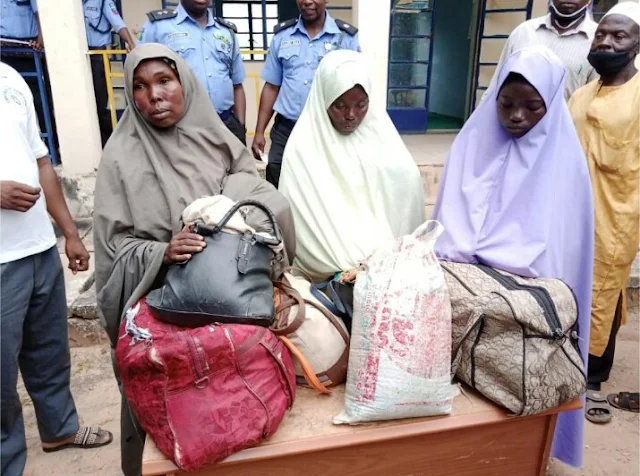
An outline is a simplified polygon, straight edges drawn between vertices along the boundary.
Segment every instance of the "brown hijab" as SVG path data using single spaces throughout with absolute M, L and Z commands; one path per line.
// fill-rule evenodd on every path
M 94 219 L 94 237 L 96 268 L 96 289 L 100 314 L 113 345 L 117 339 L 119 325 L 123 312 L 151 289 L 161 269 L 164 253 L 172 236 L 181 229 L 180 217 L 184 208 L 197 198 L 223 193 L 235 200 L 252 198 L 267 204 L 276 214 L 287 247 L 288 257 L 292 261 L 295 250 L 295 233 L 288 203 L 271 185 L 260 179 L 249 151 L 225 126 L 214 109 L 204 89 L 186 63 L 170 49 L 158 44 L 144 44 L 134 49 L 125 62 L 125 89 L 128 107 L 105 148 L 97 177 Z M 176 65 L 185 98 L 185 115 L 174 127 L 159 129 L 146 122 L 135 105 L 133 94 L 133 74 L 140 63 L 152 59 L 167 59 Z M 263 214 L 257 210 L 246 218 L 258 231 L 270 231 Z

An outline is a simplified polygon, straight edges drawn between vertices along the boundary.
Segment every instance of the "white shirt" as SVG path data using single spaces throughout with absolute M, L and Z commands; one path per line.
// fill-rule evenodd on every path
M 41 139 L 31 91 L 22 77 L 12 68 L 0 61 L 0 180 L 18 182 L 34 187 L 40 187 L 37 160 L 48 155 L 48 150 Z M 0 209 L 0 264 L 15 261 L 47 250 L 56 245 L 56 237 L 47 211 L 44 193 L 41 192 L 40 198 L 32 208 L 26 212 Z
M 510 35 L 503 50 L 495 73 L 489 87 L 490 90 L 497 81 L 497 77 L 501 68 L 511 54 L 525 47 L 532 46 L 545 46 L 554 52 L 563 62 L 567 72 L 565 90 L 565 97 L 566 101 L 577 89 L 598 78 L 598 75 L 587 59 L 595 34 L 598 24 L 592 20 L 589 14 L 579 25 L 572 29 L 561 33 L 553 26 L 550 14 L 546 16 L 532 19 L 520 24 Z

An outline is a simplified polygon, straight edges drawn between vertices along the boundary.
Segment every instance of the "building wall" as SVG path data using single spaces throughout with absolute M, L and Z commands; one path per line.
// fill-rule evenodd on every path
M 152 10 L 160 9 L 162 6 L 162 0 L 122 0 L 122 11 L 121 13 L 130 31 L 136 38 L 147 19 L 146 13 Z
M 244 84 L 247 97 L 247 125 L 249 132 L 253 132 L 257 118 L 257 114 L 259 95 L 263 82 L 258 78 L 263 65 L 263 61 L 246 61 L 245 66 L 248 76 Z M 447 83 L 451 81 L 467 81 L 465 74 L 468 65 L 466 59 L 453 59 L 457 67 L 442 68 L 447 62 L 445 50 L 436 52 L 434 64 L 434 82 L 432 86 L 435 90 L 446 88 Z M 143 25 L 146 21 L 146 13 L 151 10 L 161 8 L 163 0 L 122 0 L 123 17 L 133 35 L 137 37 Z M 358 19 L 354 7 L 357 0 L 331 0 L 328 5 L 332 16 L 357 25 Z M 458 115 L 460 109 L 464 110 L 465 96 L 460 96 L 460 105 L 455 101 L 450 104 L 446 104 L 438 98 L 442 95 L 436 94 L 431 97 L 434 110 L 445 114 Z M 534 11 L 537 15 L 546 13 L 547 0 L 534 0 Z M 488 57 L 499 56 L 503 44 L 502 40 L 497 40 L 492 48 L 486 53 Z M 363 3 L 362 12 L 358 15 L 362 18 L 368 15 L 378 16 L 376 9 L 365 9 L 366 0 L 359 0 Z M 116 92 L 116 101 L 119 109 L 125 106 L 124 95 L 120 92 Z M 523 0 L 488 0 L 502 4 L 510 2 L 520 4 Z M 468 0 L 436 0 L 441 2 L 458 2 L 463 6 Z M 448 17 L 441 18 L 436 22 L 441 27 L 449 21 Z M 468 40 L 452 37 L 451 42 Z M 386 75 L 386 71 L 377 71 L 378 75 Z M 374 83 L 381 81 L 374 78 Z M 455 21 L 461 20 L 456 16 Z M 448 46 L 442 43 L 443 48 Z M 445 31 L 437 33 L 445 34 Z M 116 80 L 116 84 L 121 82 Z
M 387 55 L 388 48 L 381 48 L 387 33 L 383 27 L 386 20 L 380 17 L 381 8 L 372 8 L 373 0 L 331 0 L 329 6 L 351 7 L 351 10 L 331 12 L 334 16 L 353 23 L 361 28 L 365 29 L 363 23 L 367 23 L 368 35 L 361 36 L 361 42 L 364 50 L 375 58 Z M 122 0 L 122 14 L 132 33 L 136 36 L 146 20 L 146 12 L 161 7 L 161 0 Z M 255 127 L 257 112 L 257 102 L 262 84 L 260 80 L 254 78 L 260 74 L 262 62 L 246 62 L 248 76 L 245 86 L 248 101 L 247 124 L 250 131 Z M 46 42 L 48 37 L 54 36 L 83 35 L 84 31 L 70 28 L 68 22 L 47 22 L 47 26 L 43 28 Z M 54 67 L 57 78 L 51 80 L 55 89 L 56 84 L 85 84 L 85 80 L 79 81 L 76 70 Z M 76 115 L 73 108 L 61 107 L 56 110 L 56 118 L 58 122 L 76 123 Z M 373 84 L 386 89 L 386 68 L 379 64 L 373 72 Z M 534 16 L 543 15 L 547 10 L 547 0 L 534 0 Z M 502 42 L 498 42 L 484 54 L 495 57 L 499 56 L 502 46 Z M 78 155 L 84 153 L 82 141 L 77 141 Z M 512 2 L 521 4 L 521 0 L 487 0 L 493 2 Z M 96 163 L 100 156 L 85 158 L 91 163 Z M 124 107 L 124 100 L 120 94 L 118 101 L 120 107 Z M 84 104 L 79 104 L 76 99 L 74 108 L 84 108 Z M 54 100 L 61 95 L 54 92 Z M 82 134 L 96 133 L 83 130 Z M 49 51 L 49 55 L 55 54 L 55 49 Z M 81 96 L 90 97 L 89 93 Z M 376 36 L 377 30 L 382 33 Z M 372 45 L 367 52 L 368 44 Z M 70 165 L 67 161 L 65 168 Z M 74 174 L 73 169 L 68 172 Z M 441 2 L 449 0 L 437 0 Z M 380 2 L 379 7 L 384 6 Z

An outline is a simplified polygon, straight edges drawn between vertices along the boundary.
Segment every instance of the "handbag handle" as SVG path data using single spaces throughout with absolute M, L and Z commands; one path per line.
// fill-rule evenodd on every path
M 227 212 L 215 227 L 210 228 L 198 223 L 194 228 L 194 232 L 205 236 L 209 236 L 221 232 L 233 215 L 241 208 L 247 206 L 253 206 L 262 210 L 267 216 L 274 230 L 275 239 L 269 239 L 261 236 L 259 240 L 260 241 L 267 245 L 276 246 L 280 245 L 282 241 L 281 233 L 274 214 L 267 206 L 260 202 L 253 200 L 243 200 L 234 204 Z

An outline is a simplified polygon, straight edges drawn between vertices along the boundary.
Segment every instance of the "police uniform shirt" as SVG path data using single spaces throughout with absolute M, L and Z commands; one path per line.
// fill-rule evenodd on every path
M 39 33 L 35 14 L 37 11 L 37 0 L 0 0 L 0 36 L 5 38 L 22 39 L 32 39 L 37 38 Z
M 334 19 L 327 13 L 322 31 L 314 39 L 310 38 L 301 17 L 294 25 L 279 31 L 273 37 L 261 76 L 263 80 L 275 86 L 279 86 L 280 90 L 274 107 L 275 111 L 290 120 L 297 121 L 306 102 L 316 70 L 326 54 L 335 49 L 348 49 L 356 51 L 361 51 L 356 36 L 341 30 Z
M 191 68 L 196 76 L 205 87 L 215 109 L 220 113 L 230 110 L 234 105 L 234 85 L 242 84 L 246 77 L 245 71 L 237 39 L 231 29 L 217 21 L 210 11 L 206 27 L 202 28 L 198 22 L 189 16 L 181 4 L 176 9 L 177 15 L 170 18 L 146 22 L 138 38 L 141 43 L 160 43 L 168 46 L 181 56 Z
M 84 19 L 85 23 L 88 45 L 90 47 L 102 47 L 112 44 L 111 30 L 117 32 L 126 27 L 125 23 L 121 17 L 113 0 L 83 0 Z

